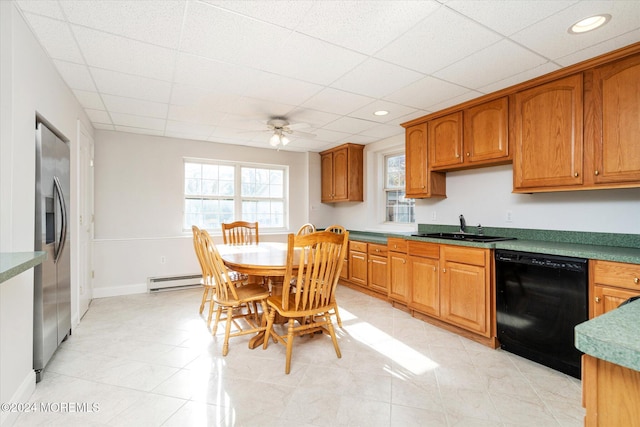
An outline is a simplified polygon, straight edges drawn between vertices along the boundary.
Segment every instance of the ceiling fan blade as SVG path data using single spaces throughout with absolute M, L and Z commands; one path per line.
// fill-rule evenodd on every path
M 311 127 L 309 124 L 305 123 L 296 123 L 294 124 L 289 124 L 287 127 L 292 130 L 303 129 L 309 128 Z

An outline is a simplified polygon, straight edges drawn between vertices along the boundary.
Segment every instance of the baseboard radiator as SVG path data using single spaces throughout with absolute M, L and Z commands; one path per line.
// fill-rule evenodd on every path
M 147 280 L 147 288 L 148 292 L 153 292 L 184 289 L 195 286 L 201 286 L 202 275 L 193 274 L 195 275 L 168 276 L 156 277 L 149 277 Z

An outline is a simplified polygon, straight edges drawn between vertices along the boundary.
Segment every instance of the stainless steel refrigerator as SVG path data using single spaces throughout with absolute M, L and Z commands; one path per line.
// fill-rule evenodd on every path
M 36 373 L 36 382 L 42 380 L 42 372 L 59 345 L 71 332 L 70 288 L 69 213 L 70 178 L 70 147 L 43 123 L 38 121 L 36 134 L 35 251 L 47 251 L 47 260 L 34 269 L 34 324 L 33 367 Z

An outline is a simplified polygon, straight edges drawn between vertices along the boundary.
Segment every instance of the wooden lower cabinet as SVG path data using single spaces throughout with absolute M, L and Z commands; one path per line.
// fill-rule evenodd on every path
M 384 245 L 369 243 L 367 252 L 368 256 L 368 271 L 367 284 L 372 290 L 381 292 L 386 295 L 388 292 L 388 270 L 387 249 L 387 245 Z
M 598 260 L 591 260 L 589 264 L 590 284 L 590 294 L 591 296 L 589 306 L 590 318 L 598 316 L 616 308 L 623 302 L 629 298 L 640 295 L 640 265 Z
M 488 321 L 490 317 L 490 286 L 491 281 L 490 272 L 490 250 L 478 248 L 469 248 L 457 246 L 442 245 L 440 251 L 441 277 L 441 311 L 440 316 L 444 320 L 471 331 L 476 332 L 488 337 L 491 331 L 490 325 Z
M 408 306 L 411 310 L 460 329 L 471 332 L 468 336 L 490 346 L 496 345 L 493 321 L 495 317 L 492 299 L 491 249 L 438 244 L 415 241 L 408 241 L 410 296 Z
M 350 241 L 349 246 L 349 258 L 348 262 L 349 266 L 349 281 L 362 286 L 367 286 L 367 270 L 368 265 L 367 258 L 367 242 Z
M 583 404 L 586 409 L 585 427 L 640 427 L 640 407 L 637 403 L 640 395 L 640 372 L 587 355 L 583 355 L 582 362 L 582 370 Z
M 387 243 L 388 251 L 388 297 L 394 302 L 398 302 L 403 304 L 407 304 L 410 293 L 409 284 L 409 268 L 407 252 L 407 240 L 396 238 L 389 238 Z
M 343 284 L 362 290 L 367 293 L 376 296 L 386 298 L 388 293 L 388 270 L 387 245 L 350 240 L 347 258 L 344 262 L 348 272 L 348 275 L 341 274 L 340 279 Z

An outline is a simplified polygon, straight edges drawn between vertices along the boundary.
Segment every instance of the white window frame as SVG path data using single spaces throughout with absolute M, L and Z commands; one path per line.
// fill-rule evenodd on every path
M 382 216 L 384 224 L 403 226 L 415 225 L 416 221 L 415 202 L 413 205 L 413 222 L 389 221 L 387 217 L 387 207 L 388 193 L 392 191 L 396 191 L 400 190 L 405 193 L 406 188 L 394 187 L 387 187 L 387 158 L 397 156 L 404 155 L 406 160 L 406 153 L 403 149 L 398 151 L 392 151 L 380 153 L 382 163 L 381 168 L 382 186 L 383 190 L 382 195 L 382 202 L 383 210 Z M 406 181 L 406 173 L 405 175 L 405 183 Z
M 275 232 L 281 232 L 289 229 L 289 166 L 283 165 L 242 162 L 225 161 L 212 159 L 190 158 L 183 158 L 182 189 L 183 187 L 182 212 L 183 231 L 187 232 L 191 232 L 191 225 L 186 224 L 187 219 L 186 217 L 187 213 L 185 208 L 187 199 L 213 200 L 228 199 L 233 198 L 234 204 L 234 216 L 233 221 L 245 220 L 242 217 L 242 205 L 243 201 L 267 200 L 274 200 L 282 202 L 283 206 L 283 227 L 270 227 L 266 225 L 260 224 L 260 231 Z M 233 196 L 224 196 L 188 195 L 185 190 L 186 178 L 186 163 L 226 166 L 230 166 L 234 168 L 234 192 Z M 242 185 L 242 168 L 256 168 L 272 170 L 278 170 L 283 172 L 283 194 L 281 198 L 277 197 L 266 198 L 250 197 L 243 197 L 241 193 Z M 215 229 L 207 228 L 208 231 L 217 234 L 221 234 L 221 228 Z

